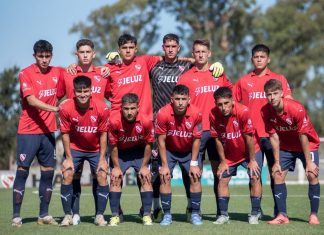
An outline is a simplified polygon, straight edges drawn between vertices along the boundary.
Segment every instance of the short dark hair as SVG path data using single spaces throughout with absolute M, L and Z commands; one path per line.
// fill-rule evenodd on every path
M 175 95 L 189 95 L 189 88 L 187 86 L 183 85 L 177 85 L 173 88 L 172 92 L 172 96 Z
M 94 48 L 94 44 L 91 40 L 87 39 L 80 39 L 76 44 L 76 48 L 78 51 L 80 47 L 83 46 L 90 46 L 93 50 Z
M 214 92 L 213 96 L 215 101 L 216 101 L 221 98 L 232 98 L 232 90 L 228 87 L 220 87 Z
M 282 82 L 276 79 L 271 79 L 267 81 L 264 85 L 264 91 L 266 92 L 270 90 L 283 90 L 282 86 Z
M 138 105 L 139 101 L 139 98 L 137 94 L 133 93 L 125 93 L 127 94 L 123 95 L 122 100 L 122 105 L 126 103 L 137 103 Z
M 74 78 L 73 82 L 73 86 L 75 90 L 78 90 L 87 88 L 91 87 L 91 83 L 92 83 L 90 78 L 86 76 L 82 75 L 80 76 L 78 76 Z
M 53 47 L 51 43 L 45 40 L 39 40 L 34 44 L 33 48 L 34 54 L 45 52 L 48 52 L 52 54 L 53 50 Z
M 137 41 L 136 37 L 133 36 L 129 34 L 124 34 L 120 36 L 118 40 L 118 46 L 120 47 L 125 44 L 129 42 L 134 43 L 136 45 L 137 45 Z
M 198 45 L 202 45 L 208 47 L 206 48 L 210 49 L 210 41 L 206 39 L 198 39 L 194 40 L 192 48 L 193 51 L 194 47 L 194 46 L 198 44 Z
M 270 55 L 270 51 L 269 47 L 263 44 L 259 44 L 255 45 L 252 49 L 252 56 L 257 52 L 265 52 L 268 56 Z
M 167 40 L 173 40 L 177 42 L 177 44 L 179 44 L 179 40 L 180 42 L 178 35 L 171 33 L 167 34 L 163 37 L 163 43 L 166 43 Z

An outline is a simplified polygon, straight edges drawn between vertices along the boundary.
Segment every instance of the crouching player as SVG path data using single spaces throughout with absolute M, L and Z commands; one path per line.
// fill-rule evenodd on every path
M 160 224 L 163 225 L 169 225 L 172 223 L 171 208 L 171 177 L 174 168 L 177 162 L 185 169 L 190 178 L 190 193 L 192 212 L 191 219 L 191 223 L 195 225 L 200 225 L 203 223 L 200 215 L 201 193 L 201 186 L 200 182 L 201 174 L 201 156 L 199 156 L 200 139 L 202 132 L 202 115 L 199 109 L 189 104 L 190 100 L 189 95 L 189 89 L 183 85 L 178 85 L 174 87 L 171 97 L 171 103 L 160 109 L 156 116 L 156 123 L 155 130 L 157 137 L 162 166 L 160 168 L 160 178 L 161 182 L 160 189 L 161 203 L 164 214 L 163 219 Z
M 211 136 L 215 138 L 216 147 L 221 160 L 217 173 L 219 179 L 218 194 L 218 201 L 221 215 L 216 220 L 213 224 L 220 224 L 229 223 L 228 209 L 229 195 L 229 184 L 231 177 L 236 175 L 237 169 L 240 165 L 248 169 L 248 173 L 251 185 L 250 194 L 252 210 L 248 220 L 249 224 L 258 224 L 258 221 L 261 215 L 260 208 L 262 189 L 260 178 L 260 170 L 262 167 L 262 157 L 259 145 L 254 134 L 255 134 L 255 130 L 252 124 L 249 111 L 247 107 L 239 103 L 233 101 L 231 88 L 222 87 L 214 92 L 214 97 L 216 106 L 211 110 L 210 114 Z
M 133 93 L 127 93 L 122 98 L 121 112 L 117 113 L 116 112 L 111 116 L 109 126 L 110 159 L 111 174 L 110 185 L 110 193 L 109 197 L 112 216 L 109 223 L 109 226 L 116 226 L 120 223 L 119 210 L 123 176 L 130 167 L 133 167 L 138 175 L 141 182 L 140 194 L 141 196 L 143 212 L 143 225 L 152 225 L 151 212 L 153 193 L 151 181 L 151 172 L 149 168 L 149 163 L 151 155 L 152 147 L 154 140 L 154 132 L 152 120 L 139 114 L 139 99 L 137 95 Z
M 99 226 L 105 226 L 107 223 L 103 216 L 107 203 L 109 191 L 107 180 L 108 164 L 106 160 L 108 122 L 109 114 L 109 109 L 103 101 L 91 98 L 91 78 L 84 76 L 77 76 L 73 81 L 74 93 L 75 97 L 72 99 L 68 99 L 61 104 L 59 113 L 60 127 L 62 134 L 63 143 L 65 154 L 65 159 L 62 164 L 63 181 L 61 187 L 61 199 L 65 215 L 63 220 L 60 225 L 63 226 L 68 226 L 73 224 L 71 208 L 72 204 L 73 187 L 72 182 L 74 173 L 79 172 L 79 168 L 86 159 L 89 162 L 92 172 L 95 172 L 98 182 L 97 192 L 98 204 L 98 208 L 95 219 L 95 224 Z
M 285 182 L 285 178 L 289 170 L 293 171 L 295 167 L 296 159 L 299 158 L 303 164 L 309 184 L 308 196 L 309 196 L 311 210 L 309 218 L 309 224 L 320 224 L 319 220 L 317 216 L 320 198 L 320 186 L 318 178 L 319 172 L 319 155 L 318 150 L 320 141 L 318 136 L 311 123 L 303 105 L 296 101 L 289 99 L 283 98 L 283 92 L 282 83 L 274 78 L 265 83 L 264 88 L 265 93 L 269 103 L 263 107 L 261 111 L 266 126 L 266 130 L 270 135 L 270 140 L 273 150 L 275 161 L 272 169 L 272 173 L 274 177 L 274 190 L 275 198 L 279 213 L 274 219 L 268 222 L 268 224 L 285 224 L 289 223 L 286 207 L 287 190 Z

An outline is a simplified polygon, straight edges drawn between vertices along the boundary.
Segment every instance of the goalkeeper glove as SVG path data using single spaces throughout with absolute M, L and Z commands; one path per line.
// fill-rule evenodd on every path
M 212 73 L 213 77 L 215 77 L 215 78 L 219 77 L 224 73 L 224 69 L 221 63 L 220 62 L 216 62 L 212 64 L 209 69 Z
M 122 60 L 118 52 L 108 52 L 106 56 L 106 59 L 108 63 L 117 64 L 121 64 L 122 62 Z

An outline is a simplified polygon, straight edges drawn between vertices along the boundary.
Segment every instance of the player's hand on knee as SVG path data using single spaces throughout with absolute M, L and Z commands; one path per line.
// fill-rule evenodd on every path
M 144 166 L 143 165 L 140 169 L 139 174 L 140 180 L 141 178 L 142 183 L 146 184 L 147 183 L 151 183 L 151 172 L 148 167 Z
M 305 172 L 306 170 L 306 176 L 310 175 L 308 174 L 310 173 L 314 174 L 317 178 L 319 174 L 319 168 L 314 162 L 310 161 L 311 162 L 306 163 L 306 167 Z
M 216 62 L 212 64 L 209 69 L 212 73 L 213 77 L 215 77 L 215 78 L 219 77 L 224 73 L 224 69 L 221 63 L 220 62 Z
M 201 176 L 201 170 L 199 166 L 190 166 L 189 175 L 189 176 L 195 183 L 198 179 L 198 182 Z
M 165 168 L 165 166 L 161 166 L 159 171 L 161 180 L 161 183 L 167 184 L 170 180 L 171 178 L 170 171 L 167 165 Z
M 257 160 L 250 160 L 250 161 L 247 167 L 249 171 L 249 173 L 251 177 L 254 176 L 259 176 L 260 174 L 260 169 L 256 161 Z
M 116 183 L 118 184 L 122 177 L 122 172 L 120 168 L 118 167 L 114 167 L 111 172 L 111 178 L 112 182 Z
M 223 174 L 226 170 L 227 174 L 231 173 L 229 171 L 229 167 L 226 162 L 221 162 L 218 167 L 217 171 L 217 175 L 219 179 L 221 179 L 223 175 Z
M 281 175 L 282 173 L 281 167 L 279 163 L 280 162 L 275 162 L 272 168 L 272 175 L 274 178 L 277 174 Z
M 74 172 L 74 167 L 73 160 L 71 159 L 65 159 L 62 164 L 61 168 L 62 172 L 63 173 L 69 170 L 72 170 L 70 171 Z
M 97 172 L 97 174 L 102 171 L 103 172 L 107 174 L 108 174 L 108 164 L 106 160 L 100 160 L 98 164 L 97 170 L 96 174 Z

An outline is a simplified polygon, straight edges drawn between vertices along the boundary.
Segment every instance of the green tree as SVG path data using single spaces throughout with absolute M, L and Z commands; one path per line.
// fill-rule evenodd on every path
M 16 140 L 16 135 L 19 117 L 19 108 L 20 110 L 19 101 L 19 87 L 17 81 L 17 75 L 19 68 L 15 66 L 11 68 L 5 69 L 0 75 L 0 130 L 1 128 L 0 137 L 0 169 L 8 169 L 10 156 L 14 156 L 15 152 Z

